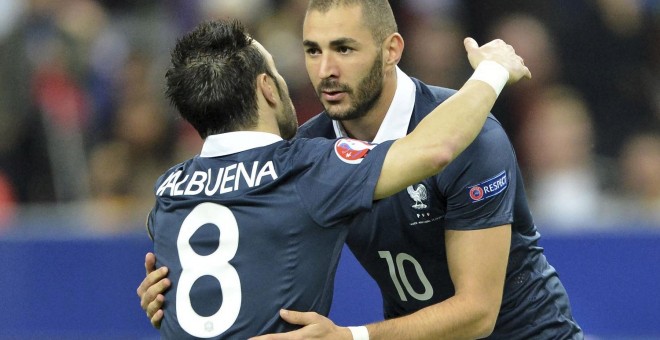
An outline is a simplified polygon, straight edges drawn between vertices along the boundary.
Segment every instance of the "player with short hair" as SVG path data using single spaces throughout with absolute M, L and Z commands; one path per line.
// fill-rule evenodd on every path
M 348 220 L 371 209 L 373 203 L 441 170 L 470 144 L 480 129 L 505 82 L 532 76 L 511 47 L 498 40 L 480 47 L 471 39 L 465 39 L 470 62 L 476 67 L 475 74 L 456 95 L 442 104 L 409 135 L 396 141 L 373 144 L 349 138 L 331 139 L 318 138 L 286 140 L 296 133 L 297 121 L 286 84 L 277 71 L 271 55 L 236 22 L 216 21 L 204 23 L 178 41 L 172 53 L 172 64 L 166 75 L 168 96 L 183 118 L 191 124 L 205 141 L 200 154 L 167 170 L 157 181 L 154 188 L 156 201 L 146 223 L 160 265 L 168 268 L 172 287 L 165 295 L 164 316 L 160 329 L 164 338 L 244 338 L 265 333 L 286 331 L 295 328 L 277 316 L 281 307 L 327 314 L 332 300 L 332 287 L 338 260 L 348 229 Z
M 370 213 L 361 215 L 353 220 L 347 240 L 348 247 L 380 288 L 386 320 L 355 329 L 357 336 L 383 339 L 583 339 L 583 332 L 573 317 L 568 295 L 555 270 L 547 261 L 539 244 L 540 237 L 529 209 L 521 174 L 512 145 L 499 122 L 491 115 L 474 142 L 441 173 L 418 182 L 393 196 L 374 203 Z M 428 85 L 407 75 L 395 65 L 402 53 L 404 42 L 397 30 L 394 16 L 387 0 L 310 0 L 302 30 L 308 75 L 326 111 L 304 123 L 297 136 L 335 138 L 348 136 L 378 143 L 402 137 L 411 132 L 433 108 L 452 96 L 453 90 Z M 291 333 L 269 336 L 262 339 L 310 338 L 342 339 L 343 328 L 318 315 L 290 312 L 283 315 L 286 320 L 301 325 L 313 325 Z

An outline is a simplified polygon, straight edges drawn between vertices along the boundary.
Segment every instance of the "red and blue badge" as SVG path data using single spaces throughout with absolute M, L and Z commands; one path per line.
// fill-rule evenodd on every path
M 367 155 L 369 151 L 375 147 L 375 144 L 371 144 L 363 141 L 347 138 L 342 138 L 337 140 L 334 146 L 335 152 L 339 159 L 347 163 L 352 164 L 359 164 L 362 160 Z
M 474 203 L 499 194 L 503 192 L 508 186 L 508 179 L 504 170 L 495 176 L 476 185 L 468 187 L 468 194 L 472 202 Z

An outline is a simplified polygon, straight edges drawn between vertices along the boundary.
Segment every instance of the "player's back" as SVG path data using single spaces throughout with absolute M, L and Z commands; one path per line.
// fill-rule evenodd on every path
M 346 234 L 342 219 L 369 206 L 360 191 L 357 182 L 351 195 L 337 194 L 333 181 L 348 181 L 351 171 L 338 171 L 344 174 L 333 173 L 333 141 L 299 141 L 290 143 L 283 141 L 217 157 L 195 157 L 168 170 L 156 183 L 156 203 L 150 215 L 148 224 L 159 266 L 167 266 L 173 284 L 166 294 L 165 317 L 161 326 L 161 334 L 166 338 L 247 338 L 254 335 L 287 331 L 292 328 L 279 318 L 278 311 L 282 308 L 316 312 L 327 315 L 330 307 L 335 270 Z M 318 208 L 335 199 L 346 201 L 349 207 Z M 364 174 L 372 178 L 376 172 L 367 165 Z M 340 162 L 337 167 L 349 166 Z M 327 185 L 318 186 L 318 180 Z

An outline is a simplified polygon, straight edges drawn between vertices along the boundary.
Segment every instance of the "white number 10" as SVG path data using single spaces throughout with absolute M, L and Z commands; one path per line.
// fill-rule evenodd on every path
M 423 271 L 422 267 L 416 259 L 407 253 L 399 253 L 396 257 L 396 268 L 391 253 L 388 251 L 378 251 L 379 255 L 387 261 L 390 275 L 401 300 L 404 301 L 408 301 L 397 275 L 397 269 L 407 293 L 414 298 L 421 301 L 425 301 L 429 299 L 433 296 L 433 288 Z M 404 261 L 409 261 L 414 265 L 416 273 L 424 287 L 424 291 L 420 293 L 416 292 L 411 285 L 408 279 L 403 265 Z
M 226 331 L 236 321 L 241 305 L 241 285 L 237 270 L 228 263 L 235 255 L 238 247 L 239 233 L 237 223 L 233 214 L 227 207 L 209 202 L 200 204 L 193 209 L 183 222 L 177 240 L 177 244 L 182 270 L 176 293 L 176 313 L 180 326 L 187 332 L 195 337 L 206 338 L 217 336 Z M 214 314 L 207 317 L 199 315 L 193 308 L 190 298 L 190 292 L 196 280 L 205 275 L 214 276 L 220 283 L 223 301 L 218 311 Z M 212 224 L 220 228 L 219 246 L 214 252 L 206 256 L 199 255 L 191 248 L 189 240 L 197 230 L 206 224 Z

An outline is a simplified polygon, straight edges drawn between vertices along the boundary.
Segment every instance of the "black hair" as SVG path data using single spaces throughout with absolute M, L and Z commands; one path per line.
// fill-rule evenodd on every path
M 203 139 L 209 135 L 233 131 L 255 126 L 258 120 L 256 89 L 257 75 L 265 73 L 274 79 L 264 55 L 257 47 L 243 25 L 237 20 L 225 21 L 220 20 L 201 23 L 195 29 L 178 40 L 171 54 L 171 65 L 166 74 L 166 95 L 179 112 L 181 116 L 193 126 Z

